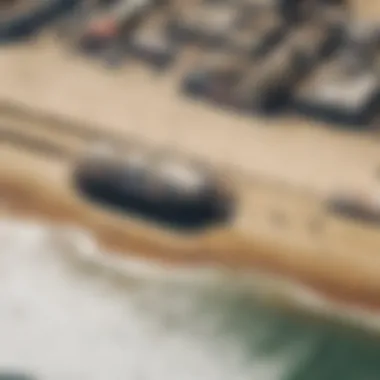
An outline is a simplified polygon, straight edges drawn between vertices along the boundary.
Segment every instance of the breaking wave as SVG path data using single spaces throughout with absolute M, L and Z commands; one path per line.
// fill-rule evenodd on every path
M 58 230 L 35 224 L 4 220 L 0 224 L 0 343 L 0 367 L 9 370 L 15 369 L 30 373 L 42 380 L 162 380 L 281 380 L 378 379 L 380 375 L 380 344 L 354 336 L 347 336 L 330 328 L 271 311 L 253 301 L 245 283 L 227 274 L 206 269 L 196 272 L 173 270 L 135 261 L 123 260 L 102 255 L 93 239 L 82 232 L 68 229 Z

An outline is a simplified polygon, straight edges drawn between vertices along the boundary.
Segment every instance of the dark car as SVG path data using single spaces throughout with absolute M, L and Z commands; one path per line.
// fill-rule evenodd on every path
M 78 2 L 78 0 L 4 0 L 0 2 L 0 44 L 29 36 L 36 32 L 41 28 L 58 16 L 62 15 L 73 8 Z
M 379 41 L 377 30 L 366 27 L 347 31 L 344 44 L 331 61 L 327 65 L 323 66 L 294 93 L 294 107 L 300 112 L 314 118 L 343 125 L 360 127 L 369 125 L 376 114 L 380 98 L 378 68 Z
M 165 14 L 156 12 L 141 23 L 133 32 L 129 41 L 129 50 L 131 54 L 143 61 L 147 62 L 152 65 L 158 68 L 166 68 L 169 64 L 173 62 L 177 54 L 178 49 L 178 45 L 169 35 L 167 18 Z
M 203 45 L 216 47 L 224 44 L 227 37 L 232 30 L 238 25 L 241 15 L 241 11 L 238 5 L 232 2 L 220 1 L 209 1 L 200 2 L 192 7 L 184 7 L 177 10 L 173 15 L 170 24 L 170 29 L 172 37 L 180 42 L 193 42 Z
M 203 56 L 199 63 L 186 75 L 182 83 L 182 88 L 185 93 L 198 98 L 202 98 L 220 104 L 231 104 L 231 91 L 243 76 L 247 62 L 239 57 L 225 51 L 209 53 Z

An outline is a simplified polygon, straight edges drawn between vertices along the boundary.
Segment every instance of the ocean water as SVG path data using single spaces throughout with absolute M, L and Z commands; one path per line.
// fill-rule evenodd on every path
M 247 289 L 221 275 L 207 272 L 195 274 L 163 271 L 149 265 L 130 261 L 126 264 L 103 257 L 93 240 L 85 234 L 68 229 L 60 230 L 3 219 L 0 224 L 0 371 L 19 371 L 34 375 L 36 379 L 49 380 L 274 380 L 380 380 L 380 344 L 374 339 L 275 312 L 254 301 Z

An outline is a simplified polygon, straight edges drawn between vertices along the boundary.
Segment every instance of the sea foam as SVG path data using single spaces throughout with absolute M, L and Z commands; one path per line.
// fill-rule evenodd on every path
M 352 379 L 368 379 L 380 369 L 378 349 L 371 350 L 363 357 L 361 344 L 342 338 L 338 340 L 323 328 L 282 316 L 257 304 L 251 294 L 253 283 L 242 276 L 241 281 L 230 273 L 205 268 L 194 271 L 169 268 L 119 257 L 101 251 L 93 238 L 84 232 L 67 228 L 56 228 L 11 220 L 1 220 L 0 225 L 0 367 L 9 370 L 15 369 L 30 373 L 42 380 L 222 380 L 309 380 L 310 370 L 315 374 L 317 380 L 326 380 L 326 371 L 331 371 L 331 366 L 325 367 L 324 363 L 335 356 L 350 355 L 360 376 Z M 376 366 L 369 372 L 368 360 Z M 348 379 L 352 370 L 343 378 Z

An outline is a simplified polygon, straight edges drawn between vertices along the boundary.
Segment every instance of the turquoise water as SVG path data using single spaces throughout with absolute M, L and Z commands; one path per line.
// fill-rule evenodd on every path
M 2 346 L 0 353 L 0 368 L 21 370 L 35 375 L 40 379 L 96 380 L 101 379 L 130 380 L 254 380 L 376 380 L 380 379 L 380 344 L 369 338 L 283 315 L 273 312 L 254 302 L 251 295 L 235 284 L 219 277 L 170 274 L 134 262 L 124 266 L 94 259 L 92 242 L 86 240 L 73 244 L 77 238 L 34 226 L 3 221 L 0 225 L 0 339 Z

